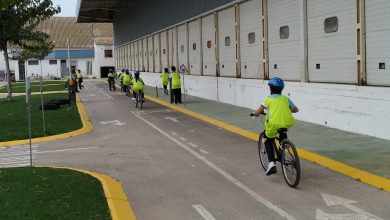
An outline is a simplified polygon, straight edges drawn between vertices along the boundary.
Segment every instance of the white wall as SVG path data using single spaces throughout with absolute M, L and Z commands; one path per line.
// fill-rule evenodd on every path
M 384 139 L 390 140 L 390 134 L 388 131 L 388 122 L 390 122 L 390 88 L 386 87 L 377 87 L 331 84 L 287 82 L 284 94 L 289 96 L 292 101 L 300 108 L 300 112 L 294 116 L 299 120 L 356 133 L 368 135 Z M 252 79 L 242 79 L 232 78 L 200 76 L 185 76 L 185 87 L 187 94 L 208 99 L 248 108 L 254 109 L 259 106 L 263 98 L 269 94 L 268 81 Z M 142 77 L 146 84 L 152 86 L 161 86 L 159 74 L 153 73 L 142 73 Z
M 114 58 L 106 58 L 105 55 L 104 51 L 107 50 L 114 50 L 114 47 L 111 45 L 95 45 L 95 57 L 93 61 L 92 74 L 94 76 L 98 78 L 100 78 L 100 67 L 113 66 L 115 66 Z M 84 71 L 81 69 L 80 69 L 82 72 L 86 72 L 86 70 Z M 86 64 L 85 63 L 85 67 L 86 69 Z

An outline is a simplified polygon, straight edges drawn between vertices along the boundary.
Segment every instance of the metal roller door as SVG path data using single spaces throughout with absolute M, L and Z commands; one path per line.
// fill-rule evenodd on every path
M 128 68 L 129 70 L 130 66 L 130 44 L 126 44 L 126 68 Z
M 386 0 L 366 0 L 366 49 L 367 81 L 368 85 L 383 85 L 390 86 L 390 1 Z
M 356 0 L 331 0 L 325 1 L 308 1 L 308 59 L 309 81 L 314 82 L 357 83 L 357 71 L 356 56 L 357 52 L 356 25 L 357 20 L 356 7 Z
M 135 61 L 135 52 L 136 54 L 135 49 L 135 43 L 131 43 L 131 57 L 132 69 L 133 71 L 136 70 Z
M 135 48 L 135 70 L 139 70 L 139 48 L 138 41 L 136 41 L 134 46 Z
M 188 52 L 187 34 L 187 29 L 186 24 L 184 24 L 178 27 L 178 50 L 179 48 L 178 55 L 178 59 L 179 65 L 177 66 L 181 66 L 183 63 L 189 70 L 188 63 Z
M 300 80 L 303 68 L 300 56 L 300 53 L 303 47 L 301 40 L 301 33 L 302 29 L 300 21 L 300 0 L 276 0 L 274 1 L 268 1 L 268 25 L 269 47 L 269 74 L 270 78 L 277 76 L 282 78 L 285 80 L 291 80 L 296 81 Z
M 148 47 L 147 38 L 144 38 L 142 41 L 143 51 L 142 49 L 143 53 L 143 66 L 142 70 L 144 71 L 147 71 L 148 67 L 148 50 L 147 45 Z
M 176 27 L 172 29 L 173 41 L 172 39 L 173 55 L 172 54 L 173 61 L 173 65 L 177 67 L 177 68 L 179 67 L 178 62 L 178 53 L 177 48 L 178 50 L 177 34 L 177 29 Z
M 161 64 L 160 47 L 160 43 L 159 34 L 155 34 L 154 36 L 153 34 L 154 48 L 154 71 L 156 72 L 160 72 L 161 70 Z
M 169 67 L 173 65 L 173 31 L 174 30 L 170 29 L 168 31 L 168 65 Z
M 167 31 L 164 31 L 160 33 L 161 52 L 161 62 L 162 68 L 168 67 L 168 48 L 167 41 L 168 43 L 167 35 Z
M 216 76 L 216 66 L 215 45 L 215 23 L 214 14 L 210 15 L 202 18 L 202 42 L 203 68 L 203 75 L 214 76 Z
M 236 77 L 236 64 L 237 66 L 236 59 L 237 61 L 236 52 L 236 42 L 235 15 L 235 9 L 236 8 L 233 7 L 223 10 L 218 13 L 218 18 L 219 40 L 219 48 L 220 70 L 220 76 L 231 77 Z
M 263 78 L 263 65 L 262 61 L 263 57 L 262 35 L 261 4 L 261 0 L 251 0 L 240 4 L 240 34 L 241 74 L 241 78 Z
M 189 51 L 190 69 L 191 75 L 201 75 L 201 56 L 200 49 L 201 45 L 200 41 L 201 35 L 200 28 L 200 20 L 198 19 L 196 20 L 191 22 L 190 21 L 188 25 L 189 31 L 189 42 L 190 48 L 189 46 Z
M 138 52 L 139 56 L 139 69 L 137 70 L 142 71 L 144 63 L 143 65 L 143 63 L 144 59 L 143 61 L 143 42 L 141 38 L 139 41 L 138 39 L 138 44 L 139 52 L 138 50 L 139 54 Z
M 148 42 L 148 57 L 149 55 L 148 60 L 148 72 L 154 72 L 154 54 L 153 50 L 154 52 L 153 45 L 153 37 L 151 36 L 149 36 L 147 40 Z

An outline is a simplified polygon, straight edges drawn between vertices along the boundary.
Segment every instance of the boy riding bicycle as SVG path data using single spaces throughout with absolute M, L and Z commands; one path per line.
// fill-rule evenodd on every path
M 265 132 L 266 140 L 264 144 L 265 146 L 269 162 L 266 172 L 266 176 L 276 173 L 275 156 L 274 148 L 273 146 L 275 137 L 277 137 L 277 130 L 281 128 L 288 128 L 293 127 L 295 120 L 291 114 L 300 111 L 289 98 L 281 94 L 284 87 L 284 83 L 283 80 L 277 77 L 275 77 L 268 81 L 270 88 L 271 95 L 265 98 L 258 109 L 250 115 L 252 115 L 257 117 L 261 114 L 266 113 L 265 126 Z
M 141 93 L 142 101 L 144 100 L 144 92 L 143 94 L 144 83 L 141 77 L 140 76 L 140 72 L 138 71 L 137 70 L 134 74 L 134 79 L 132 80 L 133 94 L 133 100 L 136 100 L 136 95 L 137 93 Z

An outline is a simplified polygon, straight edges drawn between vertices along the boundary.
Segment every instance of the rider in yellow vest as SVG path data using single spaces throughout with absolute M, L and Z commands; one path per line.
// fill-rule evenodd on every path
M 270 87 L 271 95 L 265 98 L 259 108 L 251 114 L 257 117 L 261 114 L 266 113 L 265 126 L 265 130 L 266 140 L 264 144 L 266 149 L 269 162 L 266 172 L 266 176 L 276 173 L 275 157 L 274 152 L 273 143 L 274 145 L 274 138 L 277 137 L 277 130 L 280 128 L 289 128 L 293 126 L 295 122 L 295 120 L 292 114 L 298 112 L 299 110 L 289 98 L 281 94 L 284 87 L 284 83 L 283 80 L 277 77 L 275 77 L 270 80 L 268 84 Z
M 81 72 L 81 70 L 78 70 L 78 72 L 76 74 L 78 82 L 79 89 L 81 90 L 84 86 L 82 85 L 83 79 Z
M 176 67 L 174 66 L 171 67 L 172 73 L 171 72 L 172 82 L 172 91 L 174 98 L 174 104 L 181 103 L 181 85 L 180 74 L 176 71 Z
M 127 69 L 124 70 L 125 73 L 121 75 L 123 82 L 123 92 L 125 92 L 127 96 L 128 93 L 127 93 L 130 88 L 131 83 L 132 79 L 132 77 L 129 73 L 129 70 Z
M 164 89 L 164 93 L 167 94 L 168 94 L 168 90 L 169 76 L 168 68 L 164 68 L 164 72 L 162 72 L 160 76 L 162 81 L 162 84 Z
M 109 89 L 110 91 L 114 90 L 114 91 L 116 90 L 115 83 L 115 77 L 113 73 L 113 70 L 111 69 L 109 69 L 108 77 Z
M 134 79 L 132 81 L 133 95 L 133 99 L 134 101 L 136 97 L 136 93 L 138 93 L 140 92 L 142 96 L 142 100 L 144 97 L 143 89 L 144 87 L 144 83 L 141 77 L 140 76 L 140 72 L 138 71 L 137 70 L 134 74 Z

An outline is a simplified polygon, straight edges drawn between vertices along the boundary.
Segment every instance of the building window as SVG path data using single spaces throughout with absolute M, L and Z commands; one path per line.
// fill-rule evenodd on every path
M 163 49 L 163 53 L 164 55 L 166 51 L 164 50 L 166 49 Z
M 49 60 L 49 65 L 57 65 L 57 60 Z
M 38 65 L 39 64 L 38 60 L 29 60 L 28 63 L 28 65 Z
M 181 45 L 181 51 L 183 54 L 185 49 L 184 45 Z
M 255 43 L 255 33 L 253 32 L 251 33 L 249 33 L 248 36 L 248 43 L 251 44 Z
M 331 18 L 326 18 L 324 21 L 324 27 L 325 33 L 330 33 L 339 31 L 338 30 L 338 18 L 336 17 L 329 17 Z
M 211 48 L 212 47 L 212 43 L 210 39 L 208 42 L 207 40 L 207 48 Z
M 231 42 L 231 40 L 230 36 L 226 36 L 228 37 L 225 37 L 225 46 L 230 46 Z
M 108 58 L 112 58 L 113 57 L 112 50 L 105 50 L 104 53 L 105 53 L 105 57 Z
M 196 48 L 196 43 L 193 43 L 193 49 L 195 52 Z
M 280 34 L 280 39 L 288 39 L 289 37 L 289 26 L 284 26 L 280 27 L 279 36 Z

